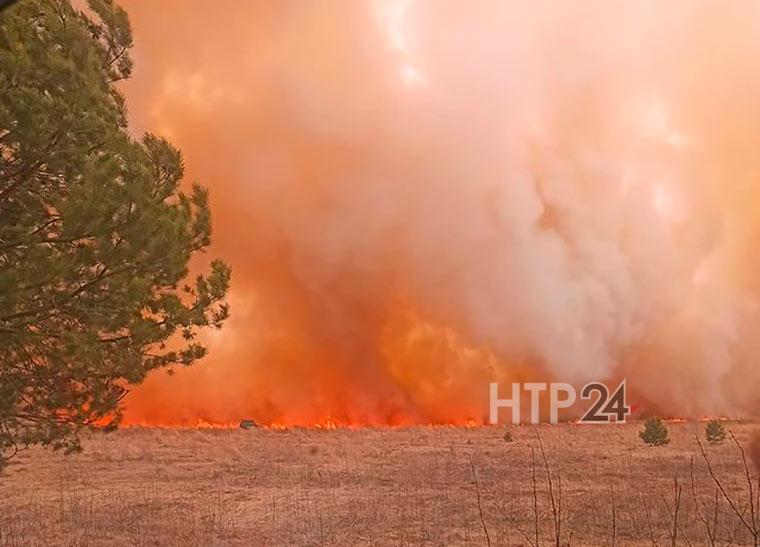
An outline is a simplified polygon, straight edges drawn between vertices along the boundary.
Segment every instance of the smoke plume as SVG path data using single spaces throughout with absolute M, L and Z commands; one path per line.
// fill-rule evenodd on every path
M 331 422 L 353 424 L 460 423 L 487 415 L 488 381 L 628 381 L 629 398 L 649 410 L 671 415 L 750 414 L 758 410 L 760 327 L 760 132 L 760 6 L 752 2 L 567 1 L 355 0 L 226 2 L 123 0 L 134 26 L 136 71 L 125 87 L 135 134 L 148 130 L 167 136 L 184 151 L 190 177 L 211 187 L 215 252 L 233 265 L 232 318 L 222 331 L 209 335 L 210 355 L 201 364 L 172 376 L 156 373 L 127 400 L 127 421 L 157 423 L 226 422 L 249 416 L 265 423 L 306 424 Z

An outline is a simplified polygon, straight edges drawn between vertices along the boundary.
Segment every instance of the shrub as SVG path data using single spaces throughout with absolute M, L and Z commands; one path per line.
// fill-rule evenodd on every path
M 668 436 L 668 432 L 667 428 L 660 418 L 652 418 L 645 422 L 643 430 L 639 432 L 640 438 L 647 444 L 653 446 L 663 446 L 669 444 L 670 440 Z
M 705 437 L 709 444 L 718 444 L 722 442 L 726 439 L 727 435 L 726 430 L 722 423 L 716 419 L 708 421 L 705 431 Z
M 514 442 L 514 436 L 512 432 L 508 430 L 509 431 L 506 431 L 503 437 L 503 440 L 508 443 L 510 443 Z

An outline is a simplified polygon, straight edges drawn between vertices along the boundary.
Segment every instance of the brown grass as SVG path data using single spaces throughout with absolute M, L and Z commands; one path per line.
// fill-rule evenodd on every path
M 753 544 L 753 538 L 715 486 L 693 436 L 702 423 L 669 424 L 672 444 L 656 448 L 644 446 L 638 438 L 639 423 L 620 426 L 540 426 L 540 440 L 531 426 L 512 428 L 516 442 L 505 443 L 503 428 L 428 428 L 345 430 L 125 430 L 110 435 L 96 434 L 86 442 L 84 453 L 66 457 L 36 449 L 21 453 L 0 478 L 0 545 L 231 545 L 288 544 L 311 545 L 448 545 L 452 544 L 495 545 L 586 545 Z M 729 440 L 718 446 L 704 446 L 714 473 L 745 519 L 750 517 L 747 476 L 737 446 Z M 756 424 L 728 423 L 738 441 L 748 448 Z

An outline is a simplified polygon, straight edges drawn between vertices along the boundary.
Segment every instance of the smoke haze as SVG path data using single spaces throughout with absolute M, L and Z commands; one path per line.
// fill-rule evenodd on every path
M 760 345 L 760 136 L 760 4 L 749 2 L 414 0 L 230 1 L 122 0 L 134 24 L 136 70 L 125 88 L 135 135 L 147 130 L 166 136 L 184 151 L 189 177 L 210 187 L 214 225 L 213 252 L 233 265 L 232 316 L 223 330 L 209 334 L 210 355 L 192 369 L 152 376 L 127 399 L 127 423 L 233 422 L 243 417 L 281 424 L 345 423 L 350 424 L 463 423 L 487 416 L 488 381 L 628 381 L 629 398 L 644 408 L 669 415 L 746 414 L 757 413 Z

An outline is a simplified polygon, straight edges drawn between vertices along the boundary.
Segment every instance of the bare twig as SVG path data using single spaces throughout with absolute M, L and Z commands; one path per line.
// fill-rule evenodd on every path
M 717 531 L 719 512 L 719 502 L 720 498 L 719 495 L 719 491 L 716 487 L 714 494 L 714 500 L 713 523 L 713 536 L 717 542 Z
M 514 518 L 510 515 L 502 508 L 498 507 L 499 512 L 500 512 L 510 526 L 511 527 L 523 536 L 530 546 L 534 547 L 538 547 L 534 542 L 533 538 L 530 537 L 517 523 Z
M 539 546 L 539 537 L 540 533 L 539 528 L 539 513 L 538 506 L 537 483 L 535 459 L 535 449 L 531 446 L 531 470 L 533 493 L 534 524 L 535 540 L 535 545 Z
M 490 537 L 484 517 L 481 502 L 481 497 L 478 479 L 472 456 L 468 455 L 469 460 L 473 476 L 474 484 L 475 484 L 477 500 L 477 505 L 479 513 L 479 517 L 486 537 L 487 545 L 490 547 L 491 543 Z
M 658 543 L 654 533 L 654 529 L 652 524 L 651 519 L 650 507 L 648 503 L 644 502 L 643 505 L 645 512 L 646 521 L 649 533 L 650 540 L 655 547 Z
M 681 501 L 682 487 L 678 481 L 678 477 L 674 476 L 673 506 L 672 513 L 673 524 L 670 531 L 671 541 L 671 545 L 675 547 L 679 528 L 678 523 L 678 519 Z
M 755 524 L 756 522 L 748 523 L 742 511 L 740 511 L 736 504 L 730 496 L 717 476 L 716 476 L 708 457 L 698 435 L 694 435 L 701 454 L 707 466 L 709 474 L 719 490 L 728 503 L 732 510 L 736 515 L 744 526 L 749 532 L 753 538 L 753 545 L 758 546 L 758 536 Z M 743 449 L 741 454 L 744 455 Z
M 703 512 L 696 490 L 694 472 L 694 456 L 692 455 L 690 462 L 690 475 L 691 489 L 697 514 L 699 518 L 706 530 L 710 545 L 715 546 L 715 539 L 713 530 L 711 530 L 710 524 Z M 716 499 L 716 511 L 717 509 L 717 497 Z
M 555 537 L 555 543 L 556 547 L 560 546 L 561 529 L 562 519 L 560 511 L 561 509 L 561 476 L 557 470 L 560 483 L 560 499 L 555 494 L 551 470 L 538 428 L 533 427 L 539 446 L 546 475 L 549 498 L 553 516 Z
M 755 539 L 755 545 L 757 545 L 758 535 L 758 524 L 756 516 L 755 496 L 751 474 L 747 460 L 745 451 L 743 447 L 736 438 L 733 432 L 729 430 L 729 434 L 732 439 L 738 448 L 740 452 L 748 485 L 749 493 L 749 498 L 750 514 L 753 536 Z

